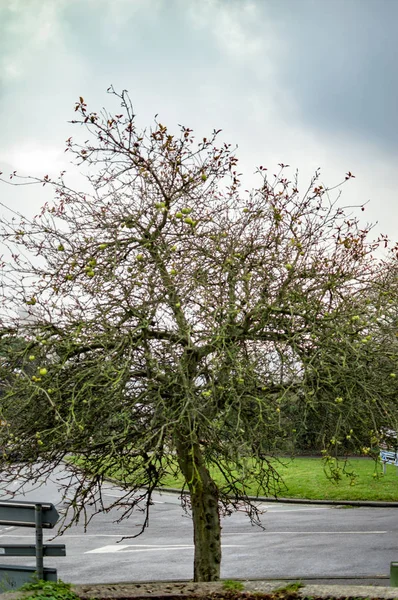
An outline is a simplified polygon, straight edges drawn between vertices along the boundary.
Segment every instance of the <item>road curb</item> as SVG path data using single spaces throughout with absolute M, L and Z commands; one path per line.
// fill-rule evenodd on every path
M 252 501 L 269 502 L 289 504 L 325 505 L 338 506 L 378 507 L 383 508 L 398 508 L 398 502 L 374 501 L 342 500 L 319 500 L 296 498 L 273 497 L 255 496 L 248 496 L 247 498 Z M 156 488 L 157 492 L 171 493 L 176 494 L 181 494 L 181 490 L 174 488 L 165 488 Z M 184 492 L 184 494 L 189 495 L 189 492 Z M 118 483 L 115 479 L 113 483 Z
M 85 600 L 105 600 L 123 598 L 123 600 L 168 600 L 206 600 L 210 597 L 218 598 L 227 594 L 222 581 L 210 583 L 195 583 L 191 581 L 181 582 L 150 582 L 115 584 L 85 585 L 73 585 L 72 590 Z M 278 580 L 237 580 L 243 584 L 243 589 L 234 593 L 235 598 L 245 598 L 245 594 L 254 595 L 264 595 L 271 600 L 275 600 L 275 594 L 279 593 L 280 598 L 313 599 L 356 599 L 363 598 L 369 600 L 373 598 L 382 599 L 398 599 L 398 589 L 389 587 L 377 587 L 366 585 L 305 584 L 300 588 L 296 590 L 289 588 L 289 582 L 285 580 Z
M 226 591 L 221 582 L 205 583 L 203 584 L 185 581 L 179 582 L 156 582 L 149 582 L 96 584 L 76 584 L 71 586 L 71 590 L 83 600 L 206 600 L 210 598 L 222 598 L 226 596 Z M 398 596 L 398 588 L 365 585 L 327 585 L 305 584 L 299 589 L 289 589 L 286 580 L 242 580 L 243 590 L 232 592 L 235 599 L 246 600 L 248 593 L 250 598 L 256 595 L 271 600 L 278 598 L 282 599 L 324 600 L 383 599 L 396 600 Z M 0 597 L 4 600 L 22 600 L 32 597 L 32 591 L 3 592 Z M 38 592 L 37 598 L 44 597 Z
M 297 504 L 335 506 L 371 507 L 386 508 L 398 508 L 398 502 L 374 501 L 344 500 L 320 500 L 296 498 L 273 497 L 257 496 L 246 496 L 251 501 L 268 502 L 288 504 Z M 182 489 L 174 488 L 159 487 L 154 490 L 160 493 L 169 493 L 177 495 L 181 495 Z M 108 476 L 105 480 L 117 485 L 121 485 L 121 482 Z M 189 495 L 189 491 L 184 491 L 184 495 Z
M 398 501 L 394 502 L 380 501 L 341 500 L 323 500 L 296 498 L 275 497 L 257 496 L 246 496 L 251 501 L 268 502 L 288 504 L 297 504 L 335 506 L 371 507 L 386 508 L 398 508 Z M 178 495 L 181 495 L 182 490 L 177 488 L 162 487 L 158 487 L 154 490 L 160 493 L 170 493 Z M 105 477 L 106 480 L 117 485 L 121 485 L 121 482 L 116 479 L 109 477 Z M 184 491 L 184 495 L 189 495 L 189 491 Z

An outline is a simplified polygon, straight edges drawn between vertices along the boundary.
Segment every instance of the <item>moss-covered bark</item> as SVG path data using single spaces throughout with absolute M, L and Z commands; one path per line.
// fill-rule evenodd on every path
M 218 504 L 218 488 L 212 479 L 204 462 L 202 453 L 199 444 L 195 442 L 180 441 L 177 445 L 178 460 L 182 472 L 186 480 L 190 492 L 192 512 L 195 553 L 194 560 L 194 581 L 217 581 L 220 576 L 221 552 L 221 529 Z

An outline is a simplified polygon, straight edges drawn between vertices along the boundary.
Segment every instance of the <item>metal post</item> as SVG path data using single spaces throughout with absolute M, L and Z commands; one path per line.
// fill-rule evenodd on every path
M 44 579 L 43 564 L 43 539 L 42 516 L 42 508 L 41 504 L 35 504 L 35 516 L 36 538 L 36 575 L 38 579 L 42 580 Z
M 391 562 L 390 565 L 390 586 L 393 587 L 398 587 L 398 562 Z

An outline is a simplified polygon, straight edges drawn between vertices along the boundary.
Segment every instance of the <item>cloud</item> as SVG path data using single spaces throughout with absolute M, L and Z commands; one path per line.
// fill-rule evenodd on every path
M 280 161 L 301 169 L 303 181 L 320 165 L 327 183 L 336 183 L 350 169 L 357 177 L 343 193 L 348 203 L 373 200 L 365 214 L 380 221 L 380 229 L 388 229 L 393 236 L 398 225 L 398 210 L 395 206 L 395 168 L 397 156 L 397 77 L 394 62 L 398 48 L 394 30 L 398 5 L 388 0 L 347 0 L 343 3 L 324 0 L 151 0 L 17 0 L 0 3 L 0 39 L 2 88 L 0 98 L 2 141 L 1 161 L 16 169 L 55 171 L 68 156 L 63 154 L 63 141 L 77 131 L 66 122 L 73 117 L 73 103 L 82 94 L 93 111 L 105 105 L 116 111 L 117 106 L 104 92 L 112 82 L 116 89 L 128 88 L 141 126 L 151 124 L 154 113 L 174 131 L 179 123 L 194 127 L 199 137 L 221 126 L 223 140 L 238 144 L 243 170 L 251 175 L 256 165 L 263 164 L 273 170 Z M 32 195 L 5 193 L 23 209 L 32 210 Z
M 206 0 L 202 2 L 188 4 L 187 15 L 193 26 L 211 33 L 217 41 L 218 47 L 232 59 L 240 63 L 255 60 L 262 54 L 267 46 L 266 36 L 260 35 L 259 31 L 252 31 L 257 30 L 259 11 L 258 5 L 251 1 L 241 0 L 242 1 L 233 0 L 227 3 L 219 0 Z M 179 2 L 181 7 L 184 2 Z
M 8 147 L 6 153 L 0 151 L 0 163 L 4 163 L 8 160 L 11 165 L 18 165 L 18 172 L 27 175 L 29 174 L 38 176 L 42 176 L 48 172 L 58 172 L 65 168 L 68 163 L 61 147 L 53 145 L 42 144 L 38 141 L 29 141 L 24 143 Z
M 305 126 L 331 132 L 339 131 L 348 135 L 367 140 L 396 152 L 398 148 L 398 117 L 395 109 L 398 97 L 398 73 L 395 65 L 397 49 L 396 24 L 398 17 L 398 3 L 387 0 L 348 0 L 344 2 L 329 2 L 325 0 L 285 0 L 281 2 L 267 2 L 274 32 L 285 44 L 285 59 L 278 64 L 278 77 L 290 95 L 295 98 L 297 114 Z
M 28 74 L 39 53 L 50 45 L 57 47 L 62 39 L 60 17 L 62 13 L 62 9 L 65 5 L 65 0 L 58 0 L 56 4 L 50 0 L 32 0 L 28 3 L 23 0 L 14 0 L 3 3 L 0 9 L 0 17 L 2 25 L 1 48 L 1 64 L 0 79 L 5 86 L 7 79 L 20 79 Z

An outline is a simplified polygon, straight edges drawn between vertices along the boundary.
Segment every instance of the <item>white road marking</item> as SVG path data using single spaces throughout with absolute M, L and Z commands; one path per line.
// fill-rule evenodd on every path
M 0 529 L 0 536 L 2 537 L 6 534 L 3 534 L 3 530 L 5 533 L 5 531 L 9 531 L 17 528 L 14 526 L 8 526 L 10 527 L 5 527 L 2 529 Z
M 75 533 L 69 533 L 71 534 L 61 535 L 59 539 L 61 539 L 69 537 L 87 538 L 88 537 L 111 537 L 116 538 L 121 537 L 121 533 L 120 535 L 113 533 L 79 533 L 73 534 Z M 0 535 L 0 537 L 13 537 L 30 538 L 33 536 L 29 535 L 18 535 L 2 534 L 4 535 Z
M 280 503 L 280 507 L 276 507 L 275 504 L 270 505 L 261 503 L 259 503 L 258 508 L 267 510 L 267 512 L 279 512 L 283 511 L 296 512 L 302 511 L 321 510 L 328 510 L 334 507 L 332 506 L 308 506 L 296 508 L 290 507 L 293 505 Z M 104 493 L 104 496 L 119 498 L 123 498 L 125 496 L 123 495 L 107 493 Z M 168 502 L 166 501 L 161 501 L 151 500 L 155 504 L 163 504 Z
M 297 534 L 302 535 L 317 535 L 321 534 L 328 535 L 343 535 L 347 534 L 352 535 L 373 535 L 393 533 L 395 532 L 391 531 L 315 531 L 270 531 L 266 529 L 264 530 L 259 530 L 256 535 L 293 535 Z M 69 538 L 95 538 L 108 537 L 117 538 L 122 536 L 122 534 L 88 534 L 82 533 L 80 534 L 67 534 L 60 536 L 60 539 Z M 16 538 L 31 539 L 33 535 L 21 534 L 0 534 L 0 538 Z M 253 532 L 223 532 L 222 536 L 252 535 Z M 155 546 L 160 548 L 162 546 Z
M 113 553 L 122 551 L 128 548 L 132 548 L 138 550 L 161 550 L 180 549 L 193 548 L 193 545 L 186 545 L 164 546 L 160 546 L 138 545 L 134 546 L 128 545 L 107 545 L 90 551 L 86 551 L 85 554 L 92 553 Z
M 308 511 L 323 510 L 327 510 L 331 508 L 333 508 L 329 506 L 321 507 L 312 507 L 294 508 L 290 508 L 290 506 L 288 506 L 284 505 L 283 507 L 279 508 L 270 507 L 269 505 L 259 505 L 258 508 L 266 510 L 268 512 L 281 512 L 286 511 L 291 512 Z
M 109 545 L 95 549 L 90 551 L 87 551 L 83 554 L 96 553 L 116 553 L 151 551 L 176 550 L 190 549 L 194 549 L 194 545 L 123 545 L 120 544 L 116 545 Z M 222 548 L 234 548 L 241 547 L 241 545 L 234 544 L 230 545 L 226 545 L 222 544 Z
M 266 529 L 260 532 L 266 535 L 290 535 L 294 534 L 307 535 L 343 535 L 350 534 L 355 535 L 362 534 L 382 534 L 393 533 L 388 531 L 270 531 Z M 226 532 L 221 535 L 251 535 L 251 533 L 237 532 L 236 533 L 230 532 Z
M 314 507 L 309 507 L 291 508 L 290 505 L 282 505 L 278 508 L 274 505 L 270 506 L 265 504 L 259 504 L 258 507 L 261 510 L 265 510 L 270 513 L 277 512 L 281 512 L 285 511 L 292 512 L 313 511 L 320 510 L 328 510 L 334 507 L 330 506 Z M 104 496 L 112 497 L 117 498 L 122 498 L 125 496 L 114 494 L 104 493 Z M 168 501 L 162 501 L 152 500 L 151 502 L 154 504 L 164 504 Z M 238 510 L 245 512 L 244 508 Z
M 123 498 L 125 496 L 121 495 L 118 495 L 114 494 L 104 493 L 104 496 L 119 498 Z M 161 501 L 151 500 L 151 503 L 156 504 L 163 504 L 166 502 Z

